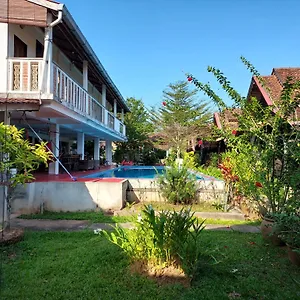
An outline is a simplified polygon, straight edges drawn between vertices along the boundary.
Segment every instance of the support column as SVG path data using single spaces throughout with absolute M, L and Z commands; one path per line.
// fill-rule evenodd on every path
M 51 94 L 53 90 L 53 69 L 52 65 L 53 57 L 53 28 L 51 27 L 46 27 L 45 30 L 45 41 L 44 43 L 45 47 L 49 47 L 48 48 L 44 50 L 47 51 L 46 62 L 47 60 L 47 79 L 46 90 L 48 94 Z M 52 21 L 52 14 L 48 13 L 47 19 L 47 23 L 50 24 Z
M 9 224 L 9 218 L 8 201 L 7 203 L 8 195 L 8 188 L 6 185 L 2 184 L 0 186 L 0 206 L 1 204 L 0 210 L 0 214 L 1 220 L 4 219 L 4 228 L 6 228 Z M 1 111 L 0 114 L 0 122 L 3 122 L 5 126 L 6 125 L 10 125 L 10 115 L 9 113 L 5 111 Z M 4 153 L 2 159 L 5 160 L 8 158 L 8 155 Z M 0 181 L 6 181 L 5 177 L 0 176 Z M 3 208 L 4 210 L 1 209 Z
M 99 168 L 100 164 L 100 139 L 98 138 L 94 138 L 94 168 L 97 169 Z
M 51 149 L 55 157 L 59 157 L 59 145 L 60 129 L 58 124 L 51 124 L 50 127 L 50 135 Z M 49 174 L 59 175 L 59 164 L 57 160 L 56 160 L 53 162 L 49 163 Z
M 124 122 L 124 110 L 122 107 L 121 114 L 121 120 L 123 124 Z
M 107 140 L 105 142 L 105 149 L 106 159 L 107 165 L 111 165 L 112 163 L 112 142 Z
M 117 102 L 115 98 L 114 100 L 114 108 L 113 106 L 114 110 L 114 116 L 117 117 Z
M 103 122 L 106 126 L 107 124 L 107 117 L 106 102 L 106 87 L 103 83 L 102 86 L 102 106 L 106 109 L 103 112 Z
M 1 111 L 0 114 L 0 123 L 2 123 L 3 121 L 4 125 L 10 125 L 10 113 L 5 111 Z
M 77 154 L 81 155 L 80 156 L 80 159 L 83 160 L 84 160 L 84 133 L 77 133 Z
M 88 61 L 84 60 L 83 63 L 83 87 L 87 92 L 88 90 Z

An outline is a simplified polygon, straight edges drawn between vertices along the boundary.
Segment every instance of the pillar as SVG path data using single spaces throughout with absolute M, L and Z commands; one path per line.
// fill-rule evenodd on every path
M 114 116 L 117 117 L 117 102 L 115 98 L 114 100 L 114 105 L 113 109 L 114 113 Z
M 98 138 L 94 138 L 94 160 L 99 160 L 100 158 L 100 139 Z
M 107 117 L 106 102 L 106 87 L 103 83 L 102 86 L 102 106 L 104 107 L 103 116 L 103 122 L 106 126 L 107 124 Z
M 47 52 L 48 50 L 46 60 L 48 62 L 47 67 L 47 88 L 46 90 L 48 94 L 52 93 L 53 89 L 53 69 L 52 65 L 53 57 L 53 28 L 51 27 L 46 27 L 45 30 L 45 38 L 44 47 L 48 47 Z M 49 25 L 52 21 L 52 14 L 50 13 L 49 12 L 47 18 L 47 22 Z
M 77 154 L 81 155 L 80 156 L 80 159 L 83 160 L 84 160 L 84 133 L 77 133 Z
M 85 59 L 83 62 L 83 87 L 87 92 L 88 90 L 88 63 Z
M 6 111 L 0 111 L 0 123 L 2 123 L 3 121 L 4 125 L 10 125 L 10 113 Z
M 100 139 L 98 138 L 94 138 L 94 168 L 97 169 L 99 168 L 100 164 Z
M 0 214 L 1 220 L 4 219 L 4 223 L 3 225 L 5 229 L 9 223 L 9 218 L 8 201 L 7 203 L 8 195 L 8 189 L 7 185 L 3 184 L 4 185 L 0 184 L 0 206 L 1 204 L 0 210 Z M 5 126 L 6 125 L 10 125 L 10 115 L 9 113 L 5 111 L 1 111 L 0 114 L 0 123 L 3 122 Z M 8 155 L 4 153 L 1 155 L 3 155 L 2 159 L 7 161 Z M 1 175 L 0 177 L 0 181 L 6 181 L 6 176 Z M 3 207 L 3 212 L 2 210 Z
M 58 124 L 51 124 L 50 127 L 50 134 L 51 149 L 55 157 L 59 157 L 59 149 L 60 129 Z M 59 164 L 57 160 L 56 160 L 53 162 L 49 163 L 49 174 L 59 175 Z
M 111 165 L 112 163 L 112 142 L 107 140 L 105 142 L 105 147 L 106 161 L 108 165 Z
M 124 122 L 124 110 L 122 107 L 121 114 L 121 120 L 123 124 Z

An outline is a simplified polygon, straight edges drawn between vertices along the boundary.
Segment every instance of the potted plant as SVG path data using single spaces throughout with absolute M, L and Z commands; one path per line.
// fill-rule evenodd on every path
M 288 248 L 288 256 L 291 262 L 296 265 L 300 267 L 300 214 L 283 214 L 277 217 L 275 223 L 274 229 L 279 233 L 279 237 L 285 242 Z

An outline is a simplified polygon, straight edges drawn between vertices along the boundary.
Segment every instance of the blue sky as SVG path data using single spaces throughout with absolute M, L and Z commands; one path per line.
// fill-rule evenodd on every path
M 215 66 L 223 71 L 236 89 L 243 95 L 247 93 L 251 76 L 238 58 L 243 55 L 254 64 L 261 74 L 266 75 L 270 74 L 273 67 L 296 67 L 300 65 L 300 20 L 299 16 L 300 0 L 90 0 L 86 1 L 78 0 L 64 0 L 65 3 L 106 69 L 124 97 L 132 97 L 142 98 L 146 105 L 161 105 L 162 91 L 169 83 L 185 79 L 183 72 L 190 72 L 203 82 L 210 82 L 214 89 L 230 104 L 226 94 L 221 91 L 211 75 L 206 72 L 207 65 Z M 203 95 L 199 94 L 199 98 L 208 99 Z

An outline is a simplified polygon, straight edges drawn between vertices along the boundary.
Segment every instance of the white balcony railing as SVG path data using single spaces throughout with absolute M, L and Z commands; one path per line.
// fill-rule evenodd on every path
M 38 92 L 39 86 L 39 81 L 41 77 L 41 73 L 42 59 L 15 58 L 17 59 L 9 59 L 8 61 L 9 73 L 8 71 L 9 77 L 9 81 L 8 79 L 9 84 L 8 91 L 11 92 L 24 92 L 28 93 L 33 92 Z
M 54 98 L 55 98 L 73 110 L 83 115 L 95 120 L 122 135 L 125 135 L 125 127 L 121 121 L 119 120 L 103 106 L 61 69 L 56 64 L 52 63 L 53 77 L 52 81 Z M 39 92 L 39 85 L 42 78 L 41 74 L 42 68 L 42 59 L 14 58 L 8 59 L 9 71 L 9 81 L 8 79 L 9 86 L 8 93 L 35 93 Z

